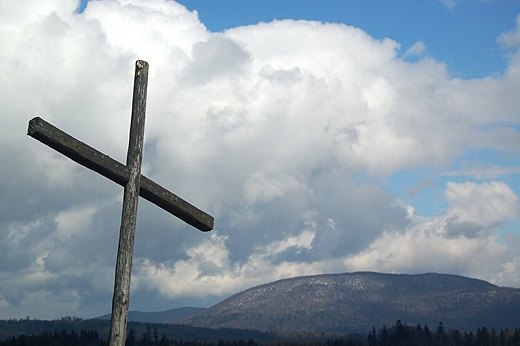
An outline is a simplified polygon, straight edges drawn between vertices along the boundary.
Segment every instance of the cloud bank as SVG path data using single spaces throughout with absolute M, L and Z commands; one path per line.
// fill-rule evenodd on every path
M 339 24 L 286 20 L 235 28 L 222 33 L 209 32 L 195 13 L 170 0 L 91 0 L 81 15 L 71 1 L 42 1 L 0 1 L 1 80 L 0 117 L 0 318 L 24 317 L 53 318 L 65 315 L 93 317 L 110 311 L 121 206 L 122 188 L 74 163 L 25 135 L 28 120 L 37 115 L 123 163 L 128 139 L 134 61 L 140 58 L 150 63 L 143 174 L 215 216 L 215 231 L 204 235 L 145 201 L 140 201 L 133 270 L 131 309 L 152 311 L 184 305 L 207 305 L 247 287 L 290 276 L 362 270 L 405 273 L 442 272 L 481 278 L 502 285 L 520 287 L 520 235 L 499 233 L 503 225 L 519 220 L 519 194 L 496 173 L 491 180 L 451 180 L 442 187 L 446 207 L 436 216 L 423 216 L 380 182 L 399 172 L 425 168 L 444 174 L 466 150 L 491 150 L 519 157 L 520 70 L 519 27 L 498 39 L 512 51 L 508 70 L 499 76 L 468 80 L 452 78 L 443 63 L 425 54 L 427 43 L 419 42 L 406 53 L 420 58 L 412 63 L 398 57 L 399 43 L 390 39 L 376 40 L 361 29 Z

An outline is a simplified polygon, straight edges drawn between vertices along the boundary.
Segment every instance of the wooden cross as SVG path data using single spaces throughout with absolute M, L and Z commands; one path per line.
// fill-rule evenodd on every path
M 125 344 L 129 302 L 132 261 L 138 202 L 139 195 L 176 216 L 187 223 L 205 232 L 213 229 L 214 221 L 213 217 L 182 199 L 141 174 L 141 169 L 144 135 L 148 72 L 148 63 L 141 60 L 136 61 L 132 108 L 130 135 L 126 166 L 69 135 L 38 117 L 30 120 L 27 134 L 68 157 L 74 161 L 108 178 L 124 187 L 124 193 L 119 243 L 115 274 L 115 279 L 109 342 L 110 346 L 121 346 Z

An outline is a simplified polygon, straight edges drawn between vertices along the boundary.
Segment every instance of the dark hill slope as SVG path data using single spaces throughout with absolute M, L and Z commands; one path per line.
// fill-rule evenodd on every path
M 129 311 L 128 316 L 128 321 L 147 323 L 173 323 L 178 321 L 189 317 L 201 312 L 205 310 L 205 308 L 195 307 L 182 307 L 159 312 L 151 312 Z M 96 318 L 110 320 L 112 314 L 107 314 Z
M 453 275 L 435 274 L 408 275 L 384 274 L 369 272 L 329 274 L 286 279 L 248 289 L 221 302 L 196 315 L 182 321 L 188 325 L 217 328 L 222 327 L 265 330 L 296 331 L 329 331 L 350 332 L 354 331 L 367 332 L 374 326 L 392 325 L 398 319 L 411 325 L 419 323 L 435 327 L 442 321 L 446 327 L 472 330 L 484 326 L 491 328 L 519 328 L 520 322 L 520 289 L 498 287 L 485 281 Z

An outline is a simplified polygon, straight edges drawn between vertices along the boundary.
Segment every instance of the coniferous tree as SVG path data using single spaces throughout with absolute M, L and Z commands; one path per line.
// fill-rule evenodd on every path
M 454 330 L 452 334 L 452 337 L 451 346 L 463 346 L 463 344 L 461 336 L 459 331 L 458 330 Z
M 440 322 L 436 332 L 435 335 L 435 337 L 434 346 L 448 346 L 448 339 L 445 332 L 444 327 L 442 322 Z
M 154 341 L 154 345 L 158 345 L 159 342 L 157 329 L 155 326 L 153 334 Z
M 379 346 L 391 346 L 390 343 L 390 335 L 386 327 L 386 325 L 384 325 L 382 330 L 380 331 L 379 336 Z
M 391 344 L 394 346 L 403 346 L 406 339 L 406 335 L 405 328 L 401 320 L 397 320 L 395 325 L 395 329 Z
M 511 339 L 511 346 L 520 346 L 520 331 L 517 327 L 517 329 L 515 329 L 515 333 L 514 333 L 512 338 Z
M 375 328 L 375 326 L 373 326 L 372 330 L 369 334 L 367 338 L 367 345 L 370 346 L 377 346 L 378 344 L 377 336 Z
M 475 341 L 475 346 L 490 346 L 490 336 L 486 327 L 482 327 L 477 329 Z
M 170 340 L 164 335 L 166 334 L 163 334 L 159 342 L 159 345 L 168 345 L 170 344 Z
M 126 346 L 134 346 L 136 345 L 136 341 L 135 332 L 133 328 L 131 328 L 127 336 L 125 343 Z
M 502 346 L 506 346 L 507 344 L 507 338 L 506 334 L 502 328 L 499 334 L 499 345 Z
M 499 341 L 498 336 L 496 332 L 495 328 L 493 328 L 491 329 L 490 338 L 490 345 L 493 346 L 499 346 Z
M 465 339 L 464 346 L 475 346 L 475 338 L 473 332 L 470 332 L 468 335 L 465 331 Z
M 428 326 L 426 324 L 423 329 L 424 341 L 424 345 L 427 346 L 432 346 L 433 342 L 433 337 L 431 332 Z

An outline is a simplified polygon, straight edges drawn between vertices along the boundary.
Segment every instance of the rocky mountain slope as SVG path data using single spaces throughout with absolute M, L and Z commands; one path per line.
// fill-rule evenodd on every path
M 453 275 L 437 274 L 405 275 L 358 272 L 356 273 L 330 274 L 292 278 L 281 280 L 249 289 L 234 295 L 198 314 L 180 321 L 193 326 L 217 328 L 221 327 L 266 330 L 293 331 L 316 331 L 369 332 L 374 325 L 377 329 L 384 325 L 391 325 L 398 319 L 410 325 L 421 324 L 435 328 L 441 320 L 447 328 L 456 328 L 464 330 L 472 330 L 484 326 L 488 328 L 518 328 L 520 324 L 520 289 L 499 287 L 484 281 Z

